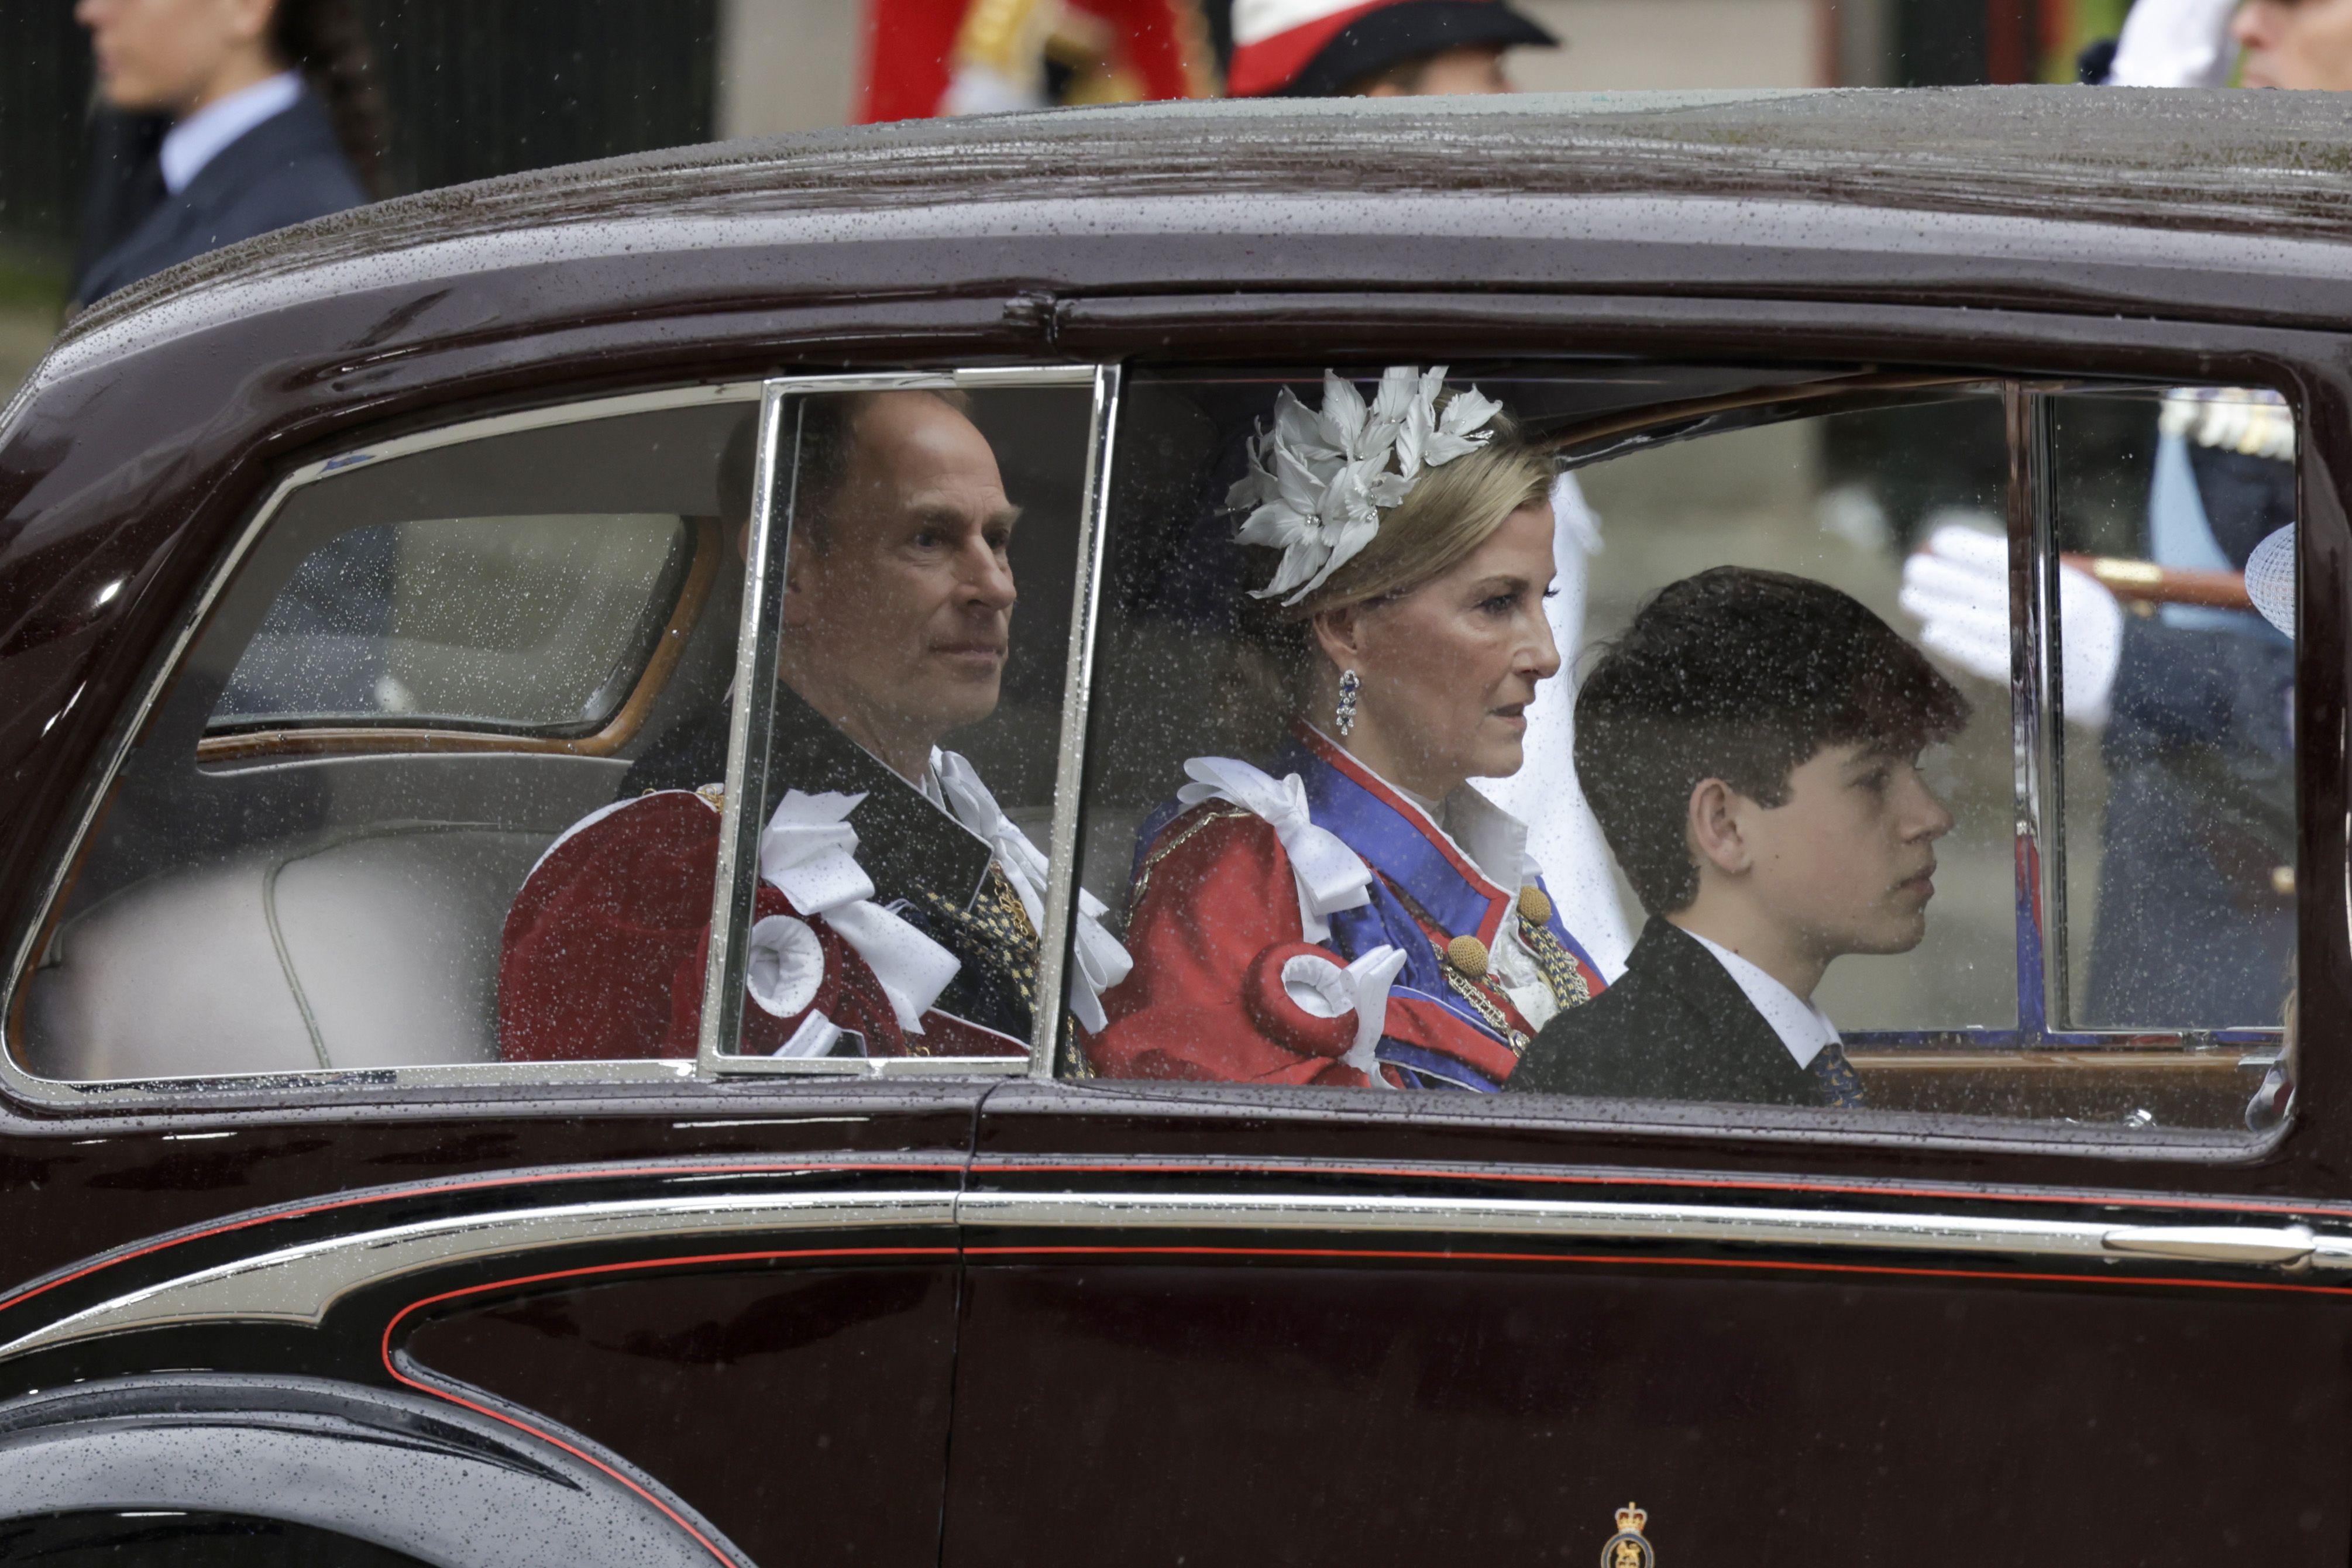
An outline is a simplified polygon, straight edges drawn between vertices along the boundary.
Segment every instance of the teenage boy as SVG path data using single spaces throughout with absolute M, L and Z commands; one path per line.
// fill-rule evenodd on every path
M 1843 954 L 1906 952 L 1923 939 L 1937 840 L 1953 822 L 1916 769 L 1921 748 L 1956 734 L 1969 716 L 1967 700 L 1917 650 L 1853 598 L 1824 584 L 1783 574 L 1720 567 L 1668 586 L 1643 608 L 1585 679 L 1575 711 L 1575 764 L 1601 830 L 1650 918 L 1620 981 L 1546 1025 L 1508 1081 L 1509 1089 L 1578 1095 L 1832 1106 L 1860 1105 L 1863 1094 L 1834 1026 L 1811 999 L 1829 963 Z

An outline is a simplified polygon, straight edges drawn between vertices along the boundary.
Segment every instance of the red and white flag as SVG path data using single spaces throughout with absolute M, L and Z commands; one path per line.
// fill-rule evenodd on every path
M 1043 106 L 1055 103 L 1215 97 L 1218 88 L 1213 47 L 1200 0 L 866 0 L 858 121 L 867 122 Z

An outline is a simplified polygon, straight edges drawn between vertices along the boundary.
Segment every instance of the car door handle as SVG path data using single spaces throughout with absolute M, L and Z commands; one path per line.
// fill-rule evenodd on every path
M 2294 1268 L 2310 1263 L 2318 1246 L 2318 1237 L 2305 1226 L 2261 1228 L 2214 1226 L 2132 1226 L 2111 1229 L 2102 1237 L 2105 1249 L 2119 1253 L 2228 1263 L 2273 1264 Z

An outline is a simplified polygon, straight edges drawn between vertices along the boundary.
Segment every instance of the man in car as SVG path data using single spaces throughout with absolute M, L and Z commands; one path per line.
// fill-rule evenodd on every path
M 1559 40 L 1542 26 L 1500 0 L 1386 0 L 1368 5 L 1361 0 L 1236 0 L 1233 15 L 1234 46 L 1226 87 L 1231 97 L 1412 96 L 1513 91 L 1503 65 L 1506 50 L 1521 46 L 1557 47 Z
M 1007 552 L 1019 511 L 1006 495 L 993 450 L 952 393 L 898 392 L 812 396 L 797 405 L 797 471 L 782 606 L 782 634 L 740 1049 L 780 1055 L 1012 1055 L 1026 1050 L 1034 1007 L 1045 863 L 962 758 L 938 746 L 947 731 L 987 719 L 996 709 L 1016 594 Z M 536 868 L 508 916 L 501 969 L 501 1051 L 509 1060 L 692 1055 L 698 1035 L 730 718 L 722 704 L 664 733 L 626 775 L 621 802 L 575 824 Z M 1126 956 L 1089 919 L 1080 934 L 1076 1011 L 1090 1026 L 1099 1016 L 1089 981 L 1115 984 Z M 729 506 L 749 516 L 749 427 L 721 467 Z

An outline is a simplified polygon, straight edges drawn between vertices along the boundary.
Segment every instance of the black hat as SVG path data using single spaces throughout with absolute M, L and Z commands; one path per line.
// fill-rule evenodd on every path
M 1333 96 L 1367 77 L 1411 61 L 1465 47 L 1558 47 L 1556 36 L 1500 0 L 1243 0 L 1234 8 L 1235 47 L 1228 78 L 1232 96 Z

